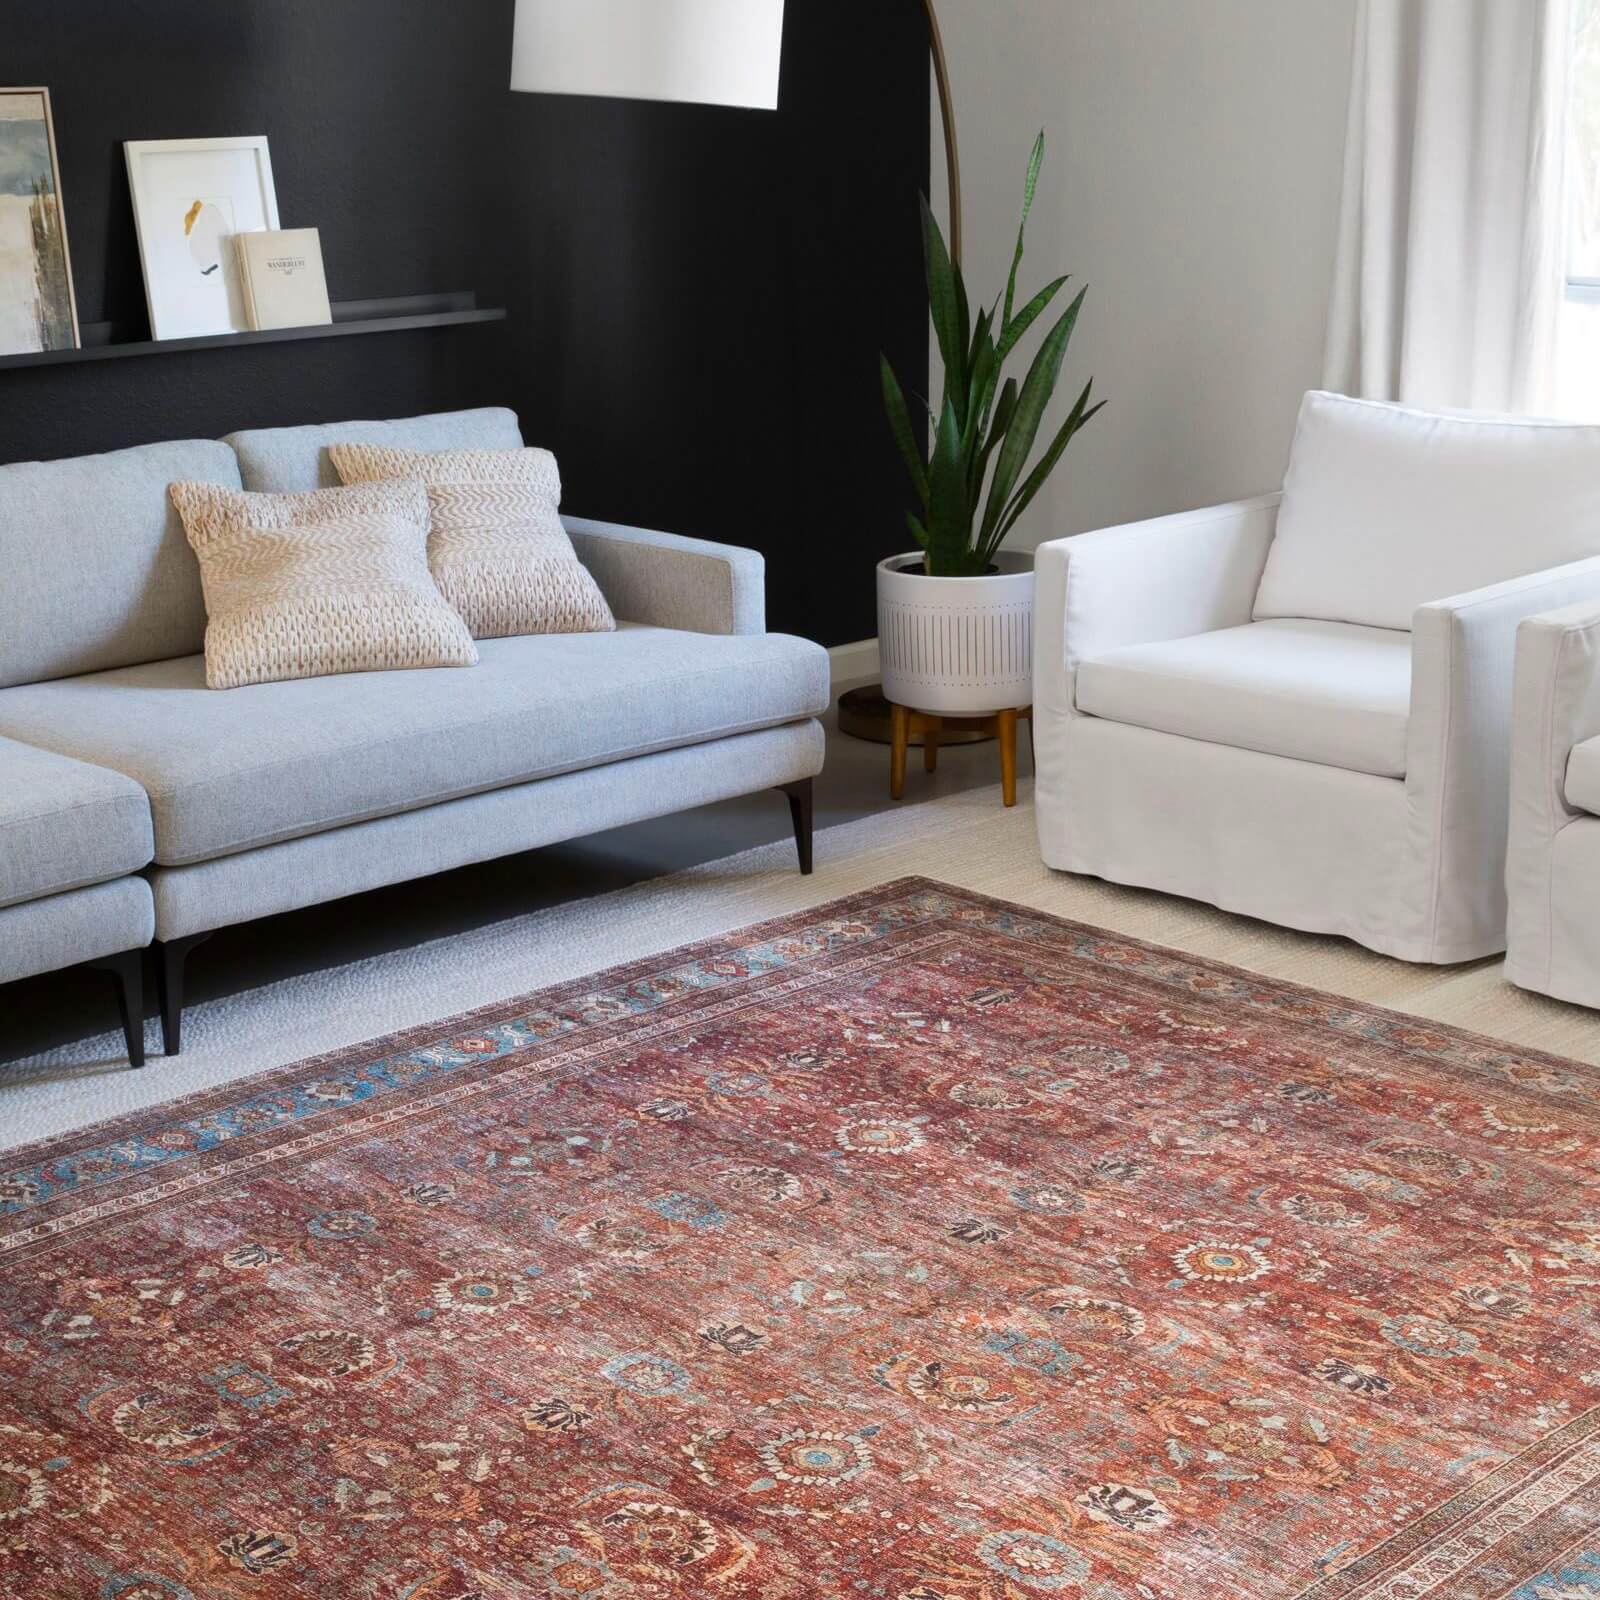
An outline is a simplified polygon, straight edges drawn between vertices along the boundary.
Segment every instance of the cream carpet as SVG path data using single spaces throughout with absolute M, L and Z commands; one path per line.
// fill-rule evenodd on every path
M 816 875 L 800 878 L 788 841 L 616 892 L 191 1008 L 186 1015 L 184 1053 L 174 1062 L 155 1055 L 142 1073 L 119 1066 L 121 1036 L 108 1034 L 0 1069 L 0 1150 L 397 1030 L 432 1021 L 867 888 L 901 875 L 919 874 L 1220 961 L 1600 1065 L 1600 1015 L 1522 993 L 1503 982 L 1498 961 L 1447 970 L 1406 966 L 1343 942 L 1296 934 L 1160 895 L 1049 873 L 1038 860 L 1030 796 L 1025 785 L 1021 805 L 1006 813 L 993 787 L 876 815 L 818 835 Z

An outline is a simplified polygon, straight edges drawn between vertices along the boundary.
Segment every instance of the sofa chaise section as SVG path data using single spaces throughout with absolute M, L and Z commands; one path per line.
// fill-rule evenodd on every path
M 167 491 L 173 480 L 189 479 L 241 487 L 237 456 L 214 439 L 164 443 L 74 459 L 0 466 L 0 690 L 196 652 L 204 641 L 205 613 L 198 569 Z M 0 983 L 81 963 L 107 963 L 122 982 L 131 1059 L 142 1060 L 142 1002 L 139 961 L 126 953 L 149 943 L 154 930 L 151 886 L 135 873 L 153 858 L 148 802 L 136 781 L 7 740 L 0 751 Z
M 0 984 L 79 964 L 103 965 L 118 979 L 130 1060 L 136 1066 L 143 1062 L 141 952 L 155 933 L 151 886 L 138 874 L 153 857 L 153 832 L 146 792 L 129 777 L 0 737 Z

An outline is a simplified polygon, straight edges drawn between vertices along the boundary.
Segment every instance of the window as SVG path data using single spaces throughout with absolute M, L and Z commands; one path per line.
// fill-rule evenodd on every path
M 1567 288 L 1560 342 L 1558 381 L 1558 409 L 1564 414 L 1600 420 L 1600 0 L 1575 0 L 1567 161 L 1568 213 Z

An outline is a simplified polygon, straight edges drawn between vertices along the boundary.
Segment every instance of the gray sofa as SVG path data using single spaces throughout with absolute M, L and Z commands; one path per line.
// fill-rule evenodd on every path
M 518 447 L 522 442 L 513 413 L 488 409 L 414 419 L 259 431 L 57 462 L 0 467 L 0 923 L 0 983 L 79 963 L 107 963 L 118 977 L 134 1064 L 142 1058 L 141 948 L 154 942 L 166 1050 L 179 1050 L 184 962 L 196 943 L 224 927 L 765 788 L 788 793 L 803 870 L 810 871 L 811 779 L 821 770 L 829 662 L 817 645 L 764 631 L 763 558 L 749 551 L 572 518 L 567 527 L 620 621 L 617 633 L 485 640 L 474 670 L 368 673 L 210 692 L 203 681 L 204 606 L 197 567 L 166 494 L 179 477 L 259 490 L 299 491 L 336 483 L 325 451 L 335 441 L 373 441 L 420 449 Z

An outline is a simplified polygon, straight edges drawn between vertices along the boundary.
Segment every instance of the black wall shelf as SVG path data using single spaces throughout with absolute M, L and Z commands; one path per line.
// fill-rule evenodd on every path
M 334 303 L 331 325 L 154 341 L 119 342 L 113 323 L 89 323 L 82 326 L 83 345 L 77 349 L 0 356 L 0 370 L 79 363 L 393 332 L 485 324 L 506 320 L 507 312 L 499 308 L 479 309 L 473 291 L 444 294 Z

